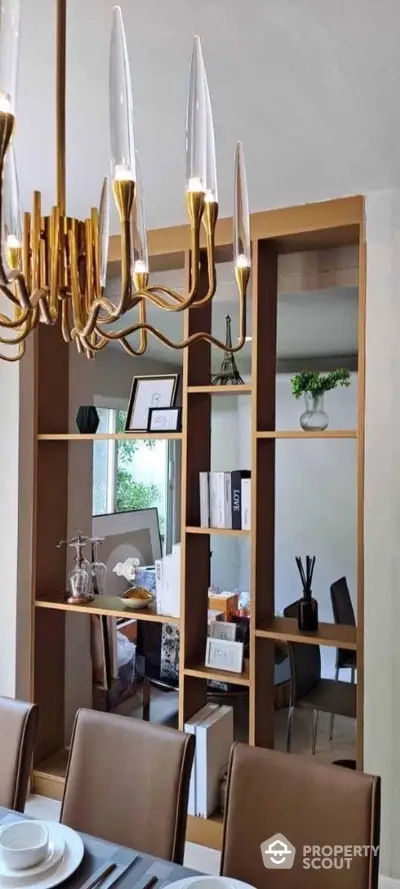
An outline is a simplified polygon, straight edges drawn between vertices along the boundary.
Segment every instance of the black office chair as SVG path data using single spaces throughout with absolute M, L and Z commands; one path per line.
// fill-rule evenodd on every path
M 331 600 L 335 624 L 349 626 L 356 626 L 355 617 L 346 577 L 342 577 L 333 583 L 330 588 Z M 351 682 L 355 684 L 355 673 L 357 665 L 356 656 L 356 652 L 338 648 L 336 651 L 335 680 L 339 679 L 339 671 L 342 669 L 350 669 L 351 673 Z M 334 712 L 331 716 L 329 737 L 332 741 L 334 724 Z
M 298 643 L 288 642 L 292 681 L 288 720 L 286 746 L 286 752 L 290 753 L 293 715 L 296 706 L 306 708 L 313 712 L 312 753 L 315 754 L 316 748 L 319 711 L 326 712 L 356 718 L 356 685 L 331 679 L 321 678 L 321 663 L 320 648 L 318 644 Z M 293 603 L 284 609 L 284 617 L 297 618 L 297 603 Z

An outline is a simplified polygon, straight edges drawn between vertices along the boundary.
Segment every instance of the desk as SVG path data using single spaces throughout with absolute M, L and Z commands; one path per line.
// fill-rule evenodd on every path
M 139 853 L 137 857 L 126 871 L 119 878 L 115 885 L 115 889 L 135 889 L 135 885 L 144 874 L 154 875 L 160 878 L 154 889 L 162 889 L 170 883 L 192 876 L 198 875 L 198 873 L 182 866 L 161 860 L 147 854 Z M 85 882 L 101 865 L 114 860 L 122 865 L 128 850 L 121 846 L 81 833 L 85 848 L 85 854 L 81 864 L 72 876 L 60 885 L 60 889 L 79 889 Z M 12 820 L 17 820 L 26 816 L 0 807 L 0 826 Z M 107 886 L 106 880 L 103 887 Z M 102 884 L 99 889 L 103 889 Z

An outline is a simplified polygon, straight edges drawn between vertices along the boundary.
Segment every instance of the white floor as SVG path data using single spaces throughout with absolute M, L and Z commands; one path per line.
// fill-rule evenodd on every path
M 220 853 L 215 850 L 190 843 L 186 843 L 185 851 L 184 864 L 188 867 L 205 873 L 214 875 L 218 874 L 219 870 Z M 44 820 L 53 820 L 58 821 L 60 810 L 60 802 L 36 795 L 30 795 L 26 804 L 25 813 L 34 817 L 40 818 Z

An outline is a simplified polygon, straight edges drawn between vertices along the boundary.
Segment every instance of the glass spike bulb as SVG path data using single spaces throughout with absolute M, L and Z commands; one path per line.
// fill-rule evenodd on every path
M 250 223 L 247 182 L 244 153 L 242 143 L 238 141 L 235 156 L 234 181 L 234 216 L 233 220 L 234 230 L 234 237 L 233 241 L 234 253 L 234 264 L 236 268 L 251 267 Z
M 195 35 L 191 60 L 186 118 L 186 191 L 206 192 L 207 166 L 206 135 L 207 121 L 206 80 L 200 38 Z
M 137 273 L 147 274 L 149 269 L 147 235 L 142 184 L 139 161 L 136 154 L 136 175 L 135 198 L 133 210 L 132 229 L 132 241 L 133 273 Z
M 3 201 L 3 232 L 2 232 L 4 251 L 9 267 L 14 269 L 19 266 L 22 243 L 22 227 L 19 198 L 19 188 L 14 146 L 13 142 L 9 148 L 6 155 L 4 170 Z
M 204 68 L 205 88 L 206 114 L 206 176 L 205 181 L 206 201 L 218 203 L 218 194 L 217 177 L 216 160 L 215 141 L 213 119 L 211 102 L 206 73 Z
M 0 112 L 10 112 L 15 115 L 15 108 L 17 83 L 20 22 L 20 0 L 0 0 Z
M 105 177 L 103 183 L 100 199 L 99 208 L 99 265 L 100 285 L 103 289 L 106 284 L 109 244 L 110 210 L 110 197 L 109 178 Z
M 110 77 L 109 81 L 110 93 L 110 125 L 111 147 L 111 163 L 113 180 L 136 180 L 133 116 L 133 105 L 130 68 L 125 34 L 121 10 L 119 6 L 114 6 L 110 50 Z

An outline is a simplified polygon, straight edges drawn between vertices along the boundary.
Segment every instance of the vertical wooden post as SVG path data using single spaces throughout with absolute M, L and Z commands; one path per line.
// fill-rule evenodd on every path
M 275 490 L 275 440 L 257 440 L 257 431 L 275 430 L 276 347 L 277 287 L 277 252 L 274 243 L 264 240 L 255 242 L 253 246 L 252 340 L 252 411 L 251 430 L 252 512 L 251 535 L 251 588 L 252 594 L 250 644 L 250 674 L 249 735 L 250 743 L 270 747 L 274 747 L 274 643 L 255 637 L 257 627 L 271 620 L 274 614 Z

